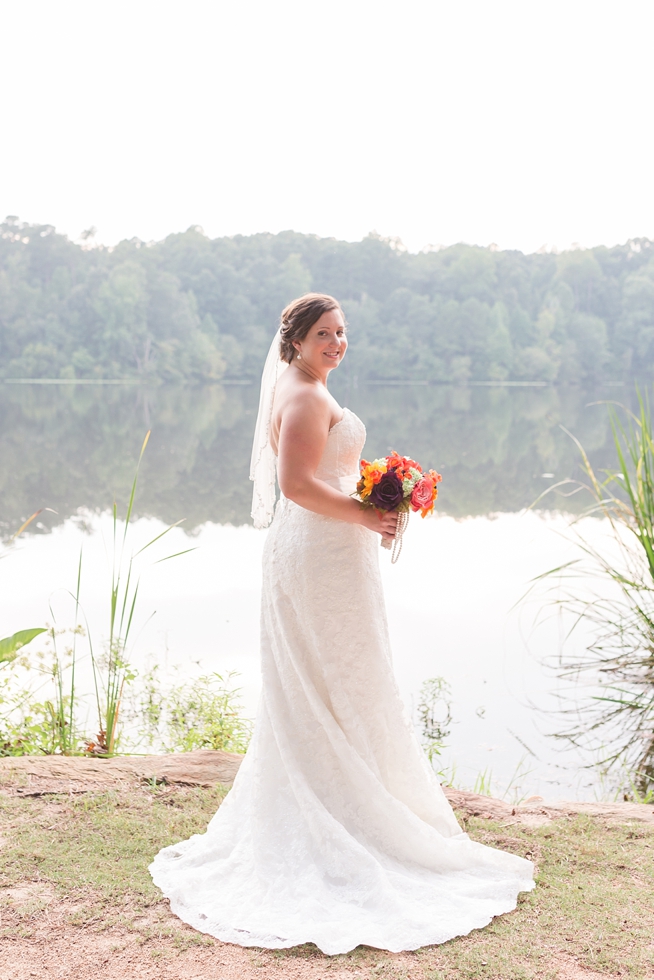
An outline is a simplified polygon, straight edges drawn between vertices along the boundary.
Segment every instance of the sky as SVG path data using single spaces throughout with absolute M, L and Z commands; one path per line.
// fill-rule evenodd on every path
M 51 224 L 75 240 L 85 228 L 96 227 L 96 240 L 108 244 L 136 236 L 148 242 L 199 224 L 210 237 L 292 230 L 355 241 L 372 231 L 399 239 L 411 250 L 458 242 L 534 251 L 542 247 L 611 245 L 644 235 L 654 239 L 653 90 L 654 3 L 645 0 L 228 0 L 0 0 L 0 216 L 12 214 L 24 221 Z

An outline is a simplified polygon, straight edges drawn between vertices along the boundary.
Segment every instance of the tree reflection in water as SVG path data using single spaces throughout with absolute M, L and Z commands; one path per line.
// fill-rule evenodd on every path
M 187 532 L 207 522 L 239 524 L 249 523 L 251 486 L 248 480 L 249 456 L 258 400 L 257 386 L 137 386 L 1 385 L 0 389 L 1 529 L 6 537 L 40 506 L 53 509 L 28 531 L 40 534 L 84 510 L 103 512 L 130 485 L 134 461 L 147 428 L 153 431 L 144 462 L 138 516 L 154 516 L 167 523 L 185 516 Z M 576 448 L 560 428 L 561 423 L 584 444 L 596 469 L 614 465 L 614 450 L 604 406 L 590 404 L 616 395 L 616 389 L 474 387 L 365 385 L 356 387 L 343 378 L 332 386 L 335 396 L 364 419 L 368 432 L 365 455 L 379 455 L 393 448 L 423 461 L 444 474 L 438 509 L 455 517 L 517 511 L 530 505 L 549 483 L 577 474 L 579 462 Z M 579 512 L 584 502 L 562 496 L 545 498 L 542 507 Z

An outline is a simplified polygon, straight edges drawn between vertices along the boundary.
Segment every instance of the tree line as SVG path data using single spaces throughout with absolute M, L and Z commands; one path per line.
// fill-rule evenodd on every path
M 654 366 L 654 241 L 638 238 L 619 246 L 530 254 L 461 244 L 411 255 L 397 241 L 372 234 L 355 244 L 292 232 L 210 239 L 197 226 L 153 244 L 131 239 L 112 248 L 74 243 L 48 225 L 29 225 L 9 216 L 0 226 L 0 376 L 6 378 L 131 378 L 154 382 L 208 382 L 228 378 L 256 379 L 284 304 L 308 290 L 330 292 L 341 300 L 350 326 L 350 351 L 342 370 L 360 381 L 415 380 L 463 384 L 476 381 L 537 381 L 585 384 L 652 373 Z

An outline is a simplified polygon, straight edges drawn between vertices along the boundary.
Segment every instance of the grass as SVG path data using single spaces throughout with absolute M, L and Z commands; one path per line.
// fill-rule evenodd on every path
M 81 897 L 92 891 L 94 903 L 109 904 L 121 903 L 126 896 L 135 910 L 147 908 L 160 898 L 147 873 L 148 855 L 154 855 L 159 848 L 205 828 L 209 816 L 217 809 L 227 791 L 221 788 L 171 792 L 157 787 L 138 791 L 107 791 L 100 793 L 85 793 L 75 797 L 64 794 L 41 799 L 20 799 L 0 796 L 0 827 L 8 821 L 7 829 L 0 832 L 13 843 L 4 846 L 0 885 L 5 886 L 28 880 L 48 881 L 63 895 Z
M 478 819 L 467 820 L 467 829 L 473 838 L 534 859 L 539 867 L 537 890 L 521 897 L 516 912 L 494 920 L 487 928 L 442 945 L 397 957 L 363 947 L 343 956 L 327 958 L 310 945 L 287 951 L 243 951 L 247 963 L 274 971 L 287 962 L 294 972 L 302 960 L 322 963 L 325 971 L 339 967 L 370 977 L 423 977 L 427 980 L 453 980 L 457 978 L 556 978 L 559 964 L 569 962 L 610 976 L 651 977 L 654 973 L 654 943 L 651 926 L 654 916 L 654 830 L 641 824 L 610 825 L 595 819 L 581 817 L 537 827 L 498 824 Z M 29 798 L 0 793 L 0 834 L 4 839 L 0 877 L 0 904 L 6 906 L 4 889 L 19 886 L 51 888 L 67 912 L 69 926 L 83 927 L 86 936 L 122 928 L 136 934 L 147 957 L 170 956 L 170 948 L 212 947 L 214 941 L 188 929 L 172 916 L 151 881 L 146 868 L 158 848 L 202 830 L 226 793 L 223 789 L 176 789 L 145 787 L 141 789 Z M 3 916 L 0 941 L 30 936 L 40 908 L 37 892 L 11 917 Z

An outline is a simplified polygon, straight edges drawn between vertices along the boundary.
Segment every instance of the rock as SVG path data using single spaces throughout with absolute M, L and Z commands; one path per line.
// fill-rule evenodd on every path
M 511 822 L 523 823 L 533 826 L 546 823 L 555 818 L 570 817 L 583 814 L 619 822 L 634 820 L 654 825 L 654 806 L 648 804 L 626 803 L 590 803 L 565 801 L 550 803 L 543 802 L 541 797 L 533 797 L 519 805 L 511 805 L 503 801 L 456 789 L 452 787 L 443 786 L 444 792 L 453 807 L 466 815 Z
M 228 786 L 232 784 L 243 757 L 237 754 L 210 750 L 197 750 L 192 752 L 145 756 L 124 756 L 106 759 L 56 756 L 0 758 L 0 786 L 24 796 L 66 792 L 78 793 L 116 786 L 154 780 L 172 785 L 189 785 L 210 786 L 218 783 Z M 634 803 L 590 803 L 564 802 L 546 803 L 539 797 L 531 797 L 524 804 L 512 805 L 500 800 L 445 786 L 444 791 L 452 806 L 465 815 L 507 822 L 538 826 L 556 818 L 571 817 L 581 814 L 621 822 L 633 820 L 654 825 L 654 806 Z
M 140 757 L 126 756 L 103 758 L 53 756 L 33 757 L 13 757 L 0 759 L 0 786 L 9 787 L 24 795 L 54 792 L 79 792 L 119 784 L 153 780 L 180 785 L 200 785 L 207 786 L 215 784 L 231 785 L 242 760 L 242 755 L 221 751 L 198 750 L 188 753 L 175 753 Z

